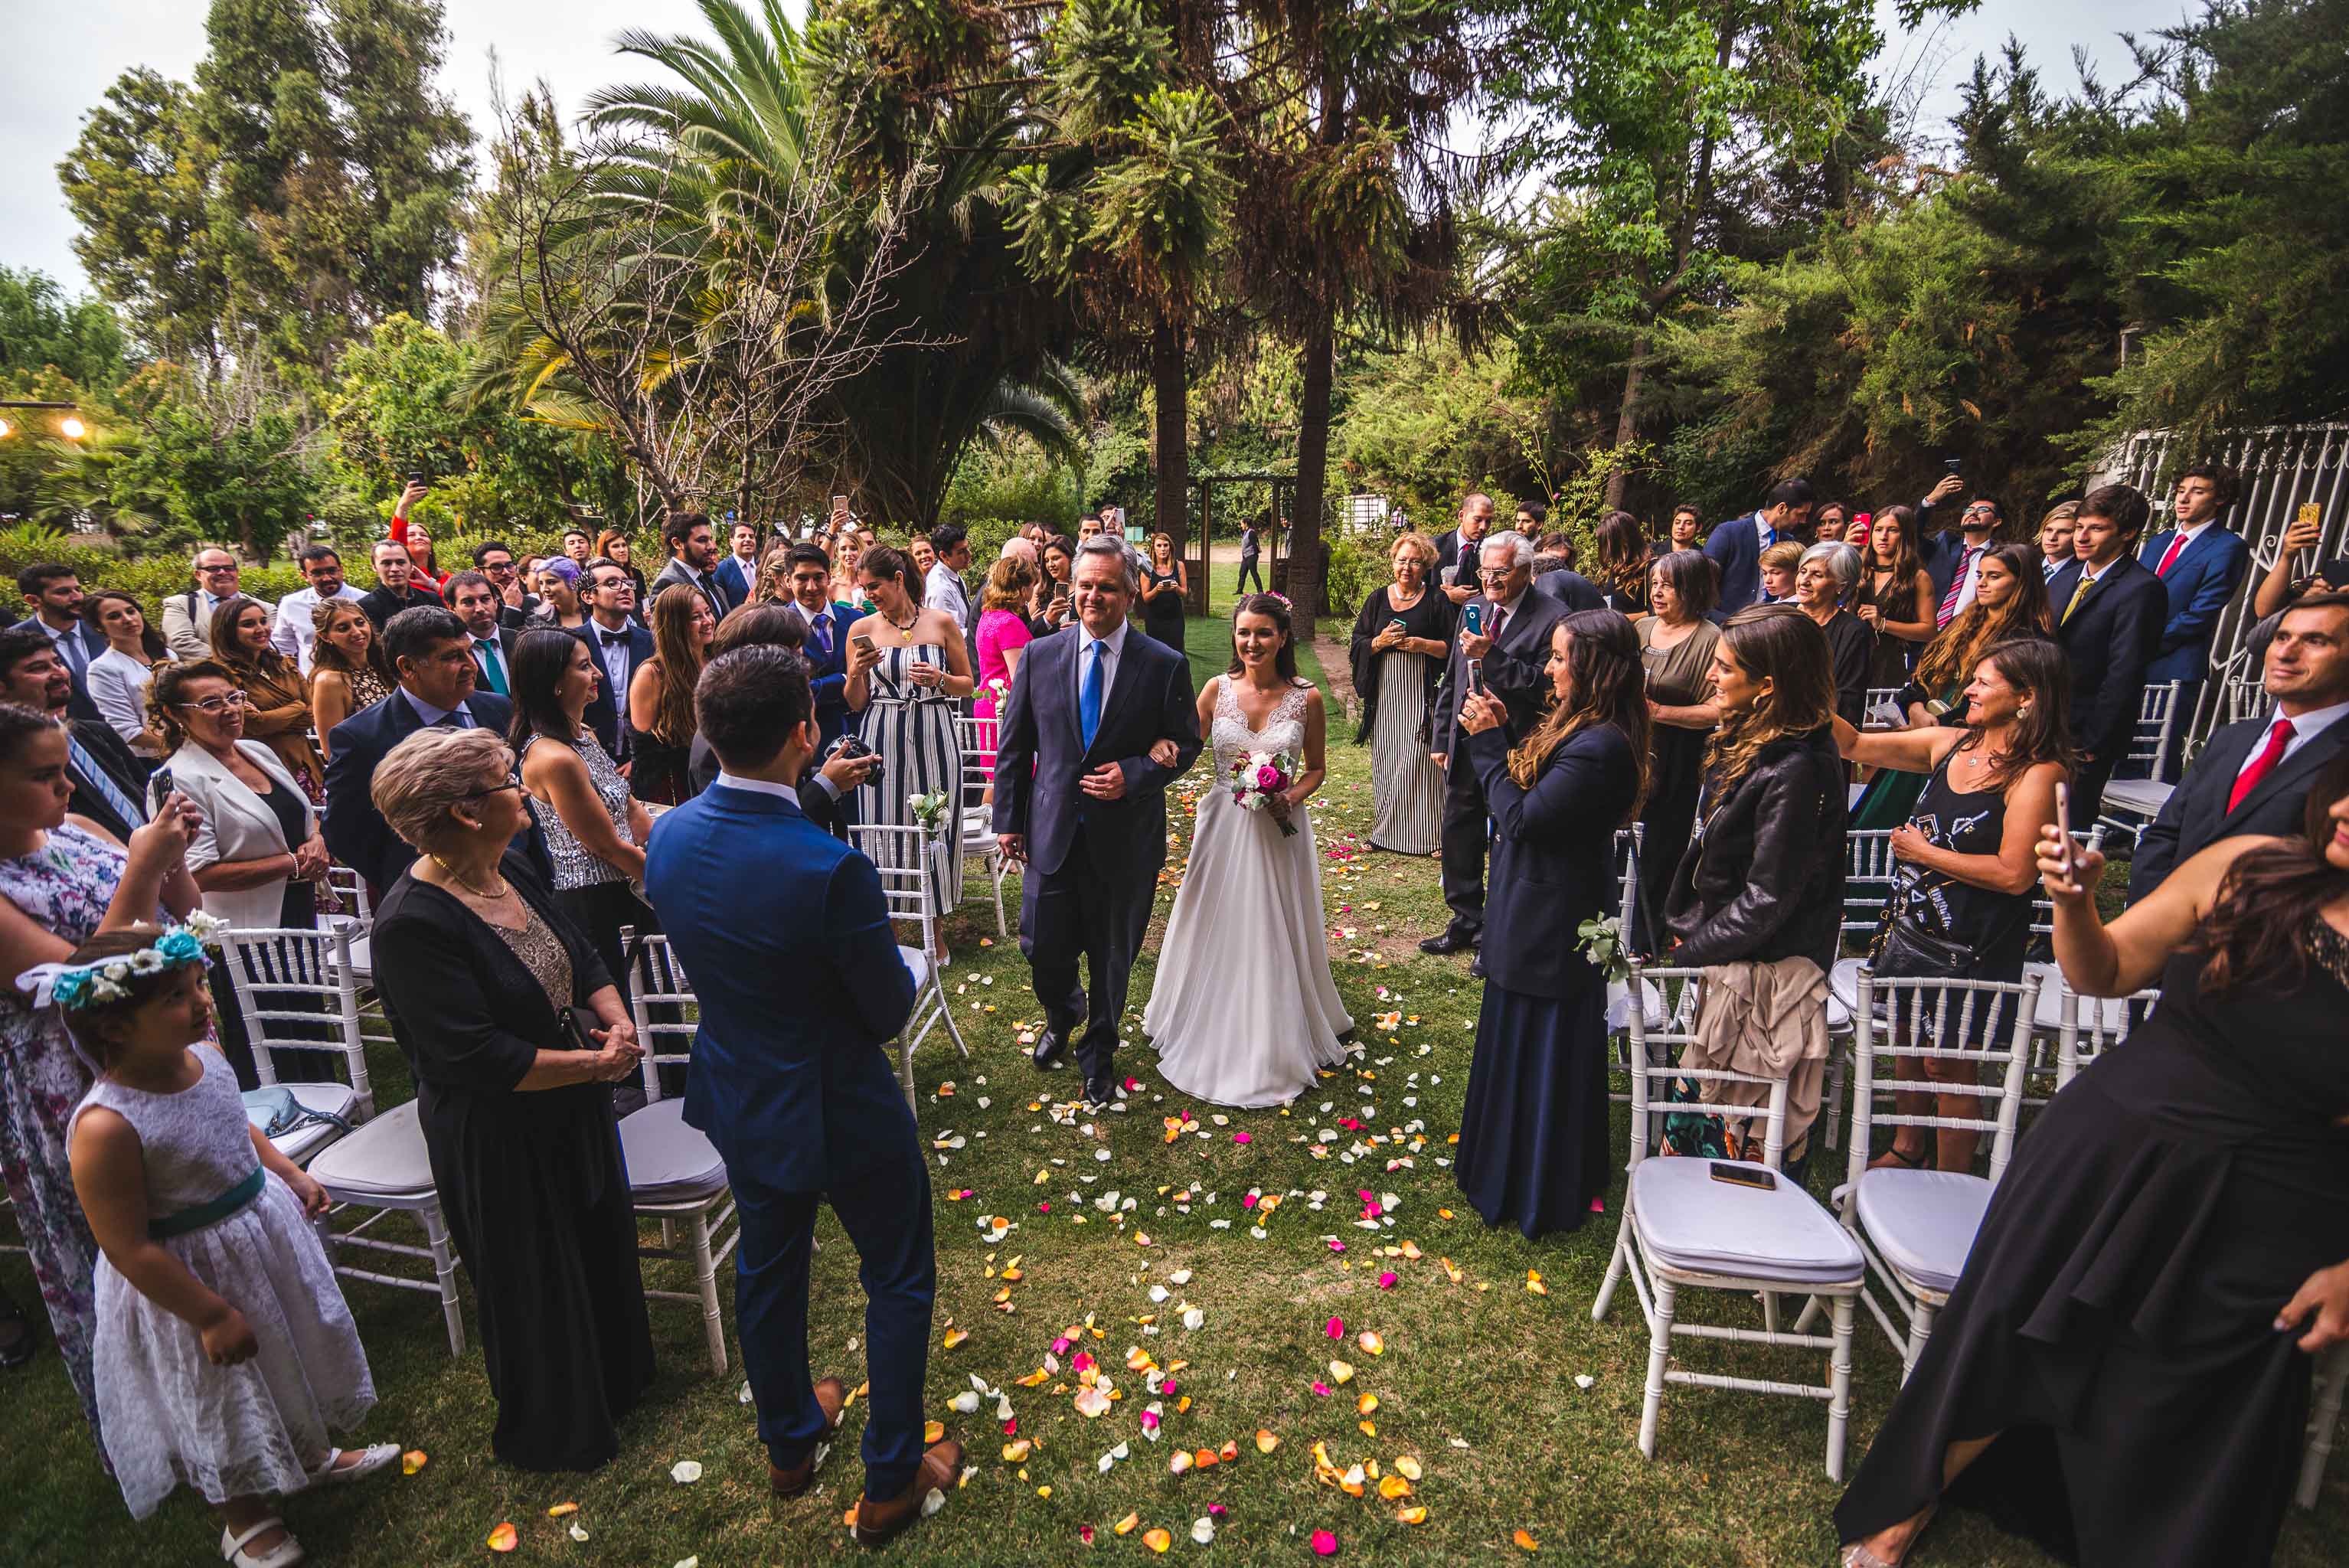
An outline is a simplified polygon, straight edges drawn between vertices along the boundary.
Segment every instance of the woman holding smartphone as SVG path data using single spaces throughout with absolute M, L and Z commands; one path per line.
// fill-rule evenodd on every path
M 1351 676 L 1363 707 L 1355 742 L 1372 746 L 1374 818 L 1370 839 L 1373 848 L 1411 855 L 1434 855 L 1440 847 L 1445 773 L 1432 761 L 1429 729 L 1433 696 L 1456 627 L 1458 610 L 1444 593 L 1431 591 L 1438 556 L 1433 542 L 1414 531 L 1399 534 L 1391 550 L 1392 583 L 1366 598 L 1350 637 Z

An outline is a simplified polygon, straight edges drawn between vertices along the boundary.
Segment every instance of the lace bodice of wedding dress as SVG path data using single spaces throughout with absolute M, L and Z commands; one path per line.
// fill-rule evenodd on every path
M 1217 779 L 1228 779 L 1233 765 L 1242 754 L 1252 751 L 1286 752 L 1301 759 L 1304 751 L 1307 703 L 1312 686 L 1300 681 L 1282 698 L 1261 730 L 1252 729 L 1239 706 L 1236 677 L 1218 676 L 1217 697 L 1211 734 Z

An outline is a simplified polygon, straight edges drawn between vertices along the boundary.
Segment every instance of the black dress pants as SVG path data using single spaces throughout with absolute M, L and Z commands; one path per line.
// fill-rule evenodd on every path
M 1488 840 L 1488 808 L 1465 747 L 1456 747 L 1449 756 L 1440 841 L 1442 890 L 1454 927 L 1472 934 L 1482 929 L 1485 898 L 1484 878 Z

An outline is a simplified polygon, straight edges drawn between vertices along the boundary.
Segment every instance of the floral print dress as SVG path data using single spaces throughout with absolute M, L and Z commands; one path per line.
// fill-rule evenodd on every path
M 74 1193 L 67 1155 L 67 1130 L 72 1113 L 93 1084 L 91 1070 L 76 1052 L 57 1008 L 36 1012 L 11 976 L 0 976 L 0 1169 L 60 1351 L 95 1439 L 99 1437 L 92 1370 L 95 1264 L 98 1251 Z M 69 823 L 50 830 L 45 846 L 30 854 L 0 861 L 0 896 L 72 946 L 78 946 L 97 932 L 126 869 L 126 855 L 114 844 Z

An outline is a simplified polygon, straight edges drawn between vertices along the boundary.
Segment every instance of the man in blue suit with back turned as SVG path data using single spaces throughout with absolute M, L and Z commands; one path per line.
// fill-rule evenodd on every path
M 1203 744 L 1185 655 L 1128 627 L 1127 614 L 1139 590 L 1139 561 L 1123 541 L 1102 534 L 1080 544 L 1071 575 L 1075 623 L 1031 645 L 1019 664 L 999 727 L 994 825 L 1004 854 L 1024 861 L 1021 942 L 1048 1023 L 1033 1055 L 1038 1067 L 1050 1067 L 1067 1044 L 1074 1043 L 1088 1100 L 1105 1103 L 1115 1097 L 1111 1066 L 1125 1006 L 1131 966 L 1143 937 L 1166 848 L 1165 788 L 1191 766 Z M 1077 985 L 1080 958 L 1089 970 L 1090 995 Z
M 1715 563 L 1720 574 L 1718 612 L 1724 617 L 1760 600 L 1759 554 L 1779 540 L 1798 538 L 1806 524 L 1814 499 L 1812 488 L 1805 479 L 1792 479 L 1776 485 L 1755 512 L 1715 525 L 1706 536 L 1702 552 Z
M 915 986 L 895 941 L 878 874 L 868 860 L 805 820 L 795 790 L 818 743 L 805 665 L 786 648 L 753 645 L 721 655 L 704 670 L 696 689 L 696 718 L 722 768 L 711 788 L 657 820 L 648 844 L 646 889 L 700 1004 L 683 1118 L 708 1135 L 725 1164 L 741 1222 L 737 1260 L 737 1325 L 776 1496 L 803 1494 L 849 1396 L 840 1377 L 811 1383 L 806 1326 L 812 1230 L 819 1202 L 829 1202 L 858 1253 L 864 1292 L 870 1410 L 862 1443 L 866 1481 L 853 1529 L 860 1543 L 877 1546 L 915 1523 L 931 1490 L 952 1494 L 962 1465 L 962 1445 L 948 1439 L 925 1449 L 922 1395 L 935 1292 L 931 1192 L 915 1120 L 882 1047 L 907 1021 Z

